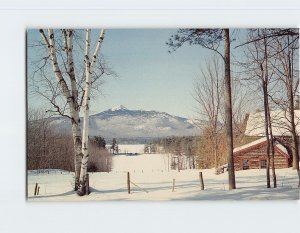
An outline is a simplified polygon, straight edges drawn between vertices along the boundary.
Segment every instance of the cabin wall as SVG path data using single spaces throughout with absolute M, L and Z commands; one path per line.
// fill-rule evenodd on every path
M 234 162 L 235 170 L 243 170 L 243 165 L 244 167 L 246 163 L 249 167 L 249 169 L 260 169 L 261 167 L 261 161 L 263 160 L 267 160 L 266 151 L 266 145 L 261 145 L 249 151 L 242 151 L 235 154 L 234 155 Z M 289 163 L 288 159 L 277 151 L 275 149 L 275 167 L 276 169 L 289 167 Z M 271 157 L 271 162 L 270 166 L 271 168 L 272 160 L 272 155 Z M 248 160 L 248 163 L 244 162 Z
M 274 136 L 274 138 L 284 146 L 287 150 L 290 158 L 288 162 L 290 168 L 291 165 L 292 167 L 292 151 L 293 145 L 294 147 L 293 141 L 291 136 Z M 249 136 L 245 136 L 245 141 L 247 142 L 243 144 L 245 144 L 256 140 L 262 138 L 262 137 Z

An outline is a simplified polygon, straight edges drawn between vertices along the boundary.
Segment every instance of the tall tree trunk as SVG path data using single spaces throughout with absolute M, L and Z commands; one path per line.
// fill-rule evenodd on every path
M 299 160 L 299 138 L 297 135 L 295 121 L 295 110 L 294 112 L 295 106 L 294 102 L 293 83 L 293 71 L 291 58 L 289 53 L 288 62 L 288 73 L 286 83 L 288 95 L 288 100 L 289 104 L 288 109 L 289 114 L 289 119 L 291 126 L 291 132 L 293 145 L 292 147 L 293 165 L 293 169 L 297 170 L 298 178 L 298 186 L 300 189 L 300 181 Z
M 78 102 L 78 92 L 75 74 L 75 70 L 73 58 L 73 30 L 71 29 L 66 29 L 68 30 L 63 29 L 64 39 L 64 49 L 67 55 L 67 72 L 69 76 L 71 85 L 71 89 L 72 99 L 74 103 L 74 114 L 72 124 L 72 131 L 74 147 L 74 154 L 75 152 L 74 159 L 75 181 L 75 191 L 78 189 L 79 183 L 81 165 L 82 155 L 83 157 L 82 150 L 82 142 L 81 138 L 80 119 L 79 114 L 80 108 Z
M 93 65 L 96 63 L 97 56 L 104 38 L 104 30 L 101 30 L 98 42 L 97 43 L 92 62 L 91 63 L 90 56 L 90 48 L 91 34 L 91 30 L 87 28 L 86 33 L 86 37 L 85 60 L 85 76 L 86 74 L 85 83 L 85 88 L 83 108 L 84 112 L 83 121 L 83 126 L 82 147 L 82 151 L 83 155 L 81 163 L 80 175 L 79 186 L 77 193 L 81 196 L 83 195 L 87 195 L 86 191 L 89 190 L 86 186 L 87 184 L 87 175 L 88 159 L 89 155 L 88 146 L 89 123 L 90 96 L 91 84 L 91 77 Z
M 55 42 L 53 29 L 48 29 L 48 38 L 42 29 L 40 29 L 40 34 L 46 45 L 48 49 L 52 64 L 52 69 L 65 98 L 66 98 L 68 106 L 69 106 L 72 126 L 72 131 L 74 147 L 74 151 L 75 155 L 74 156 L 75 178 L 75 190 L 77 190 L 78 186 L 80 171 L 80 167 L 82 155 L 81 148 L 81 133 L 80 129 L 79 110 L 76 106 L 76 101 L 74 97 L 71 93 L 63 76 L 57 60 Z
M 267 40 L 264 36 L 264 58 L 265 62 L 264 83 L 263 82 L 264 88 L 264 103 L 266 127 L 269 131 L 269 134 L 266 134 L 267 139 L 269 148 L 271 147 L 271 152 L 272 160 L 271 159 L 272 165 L 272 175 L 274 188 L 278 187 L 277 186 L 276 176 L 275 167 L 275 157 L 274 144 L 274 140 L 272 131 L 272 127 L 270 110 L 268 92 L 269 77 L 268 72 L 268 57 L 267 44 Z M 270 151 L 266 153 L 268 158 L 269 156 L 269 165 L 270 163 Z M 269 181 L 270 184 L 270 177 L 268 177 Z M 266 133 L 268 133 L 267 130 Z
M 294 125 L 294 127 L 292 127 L 292 138 L 293 144 L 292 148 L 293 164 L 293 170 L 294 168 L 297 172 L 298 176 L 298 186 L 300 189 L 300 178 L 299 161 L 299 146 L 298 148 L 299 143 L 298 140 L 299 138 L 296 133 L 294 119 L 291 119 L 292 125 Z M 292 118 L 294 118 L 295 117 L 289 116 Z
M 74 190 L 77 191 L 79 184 L 80 173 L 82 156 L 83 156 L 82 151 L 82 139 L 80 125 L 80 121 L 79 114 L 76 110 L 72 121 L 72 133 L 74 149 L 74 164 L 75 182 L 74 186 L 75 184 Z
M 89 158 L 88 149 L 88 144 L 89 122 L 89 102 L 90 98 L 91 76 L 91 72 L 90 67 L 91 69 L 90 54 L 90 40 L 91 40 L 90 36 L 91 30 L 87 28 L 86 33 L 86 38 L 85 59 L 85 89 L 83 107 L 83 123 L 82 150 L 83 156 L 81 164 L 80 177 L 78 193 L 80 195 L 85 195 L 86 189 L 87 168 L 88 164 L 88 156 Z
M 274 141 L 272 129 L 272 126 L 270 112 L 270 108 L 268 105 L 268 126 L 270 134 L 270 142 L 272 163 L 272 173 L 273 183 L 273 187 L 276 188 L 277 186 L 277 181 L 275 169 L 276 169 L 275 166 L 275 158 Z
M 265 134 L 267 139 L 267 152 L 266 150 L 267 158 L 266 172 L 267 182 L 267 188 L 271 188 L 270 181 L 270 139 L 269 135 L 268 120 L 268 115 L 267 94 L 267 86 L 266 81 L 262 78 L 263 87 L 264 105 L 265 130 Z
M 294 116 L 294 110 L 292 110 L 289 115 L 290 115 L 291 129 L 293 145 L 292 149 L 293 153 L 293 169 L 295 169 L 299 170 L 299 154 L 298 141 L 298 137 L 296 131 L 295 121 Z
M 229 186 L 229 190 L 236 189 L 235 176 L 234 160 L 233 155 L 233 137 L 232 116 L 232 108 L 231 87 L 230 65 L 230 44 L 229 29 L 224 29 L 224 56 L 225 72 L 225 76 L 224 80 L 225 86 L 224 96 L 225 104 L 225 110 L 226 132 L 227 144 L 228 162 L 228 166 Z

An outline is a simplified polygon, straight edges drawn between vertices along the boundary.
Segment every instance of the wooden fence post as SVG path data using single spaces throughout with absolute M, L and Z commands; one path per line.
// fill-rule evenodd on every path
M 204 183 L 203 179 L 202 172 L 199 172 L 199 178 L 200 182 L 201 190 L 204 190 Z
M 173 179 L 173 185 L 172 192 L 174 192 L 175 184 L 175 179 Z
M 89 187 L 89 175 L 87 172 L 86 177 L 86 186 L 85 184 L 86 192 L 85 190 L 87 196 L 88 195 L 89 195 L 90 192 Z
M 128 193 L 129 195 L 131 191 L 130 186 L 130 174 L 131 173 L 127 172 L 127 185 Z
M 38 183 L 36 183 L 34 193 L 34 197 L 37 193 L 37 191 Z

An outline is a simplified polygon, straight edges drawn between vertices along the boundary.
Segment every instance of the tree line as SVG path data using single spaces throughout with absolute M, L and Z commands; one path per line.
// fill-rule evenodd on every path
M 52 119 L 46 116 L 45 111 L 32 110 L 28 112 L 27 139 L 27 170 L 52 169 L 60 169 L 68 171 L 74 171 L 74 149 L 71 135 L 62 133 L 51 124 Z M 90 161 L 87 168 L 89 172 L 107 172 L 111 171 L 112 165 L 112 157 L 105 147 L 106 144 L 105 139 L 99 136 L 96 136 L 89 139 L 90 157 Z

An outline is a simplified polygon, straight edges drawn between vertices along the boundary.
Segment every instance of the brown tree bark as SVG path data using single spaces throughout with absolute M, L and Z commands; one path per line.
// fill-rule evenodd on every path
M 291 132 L 293 144 L 292 148 L 293 164 L 293 169 L 297 170 L 298 178 L 299 178 L 298 186 L 300 189 L 300 180 L 299 161 L 299 144 L 298 139 L 299 139 L 296 132 L 295 117 L 295 113 L 294 108 L 295 110 L 294 97 L 293 89 L 292 76 L 292 70 L 291 59 L 289 55 L 288 60 L 289 64 L 288 65 L 288 78 L 286 84 L 288 93 L 289 111 L 289 115 L 291 127 Z
M 299 137 L 296 130 L 295 115 L 295 102 L 294 95 L 298 88 L 299 82 L 299 77 L 293 74 L 296 69 L 294 67 L 294 52 L 295 48 L 293 48 L 293 41 L 290 48 L 288 46 L 286 53 L 282 52 L 279 56 L 280 61 L 284 71 L 280 74 L 280 78 L 283 82 L 285 86 L 287 94 L 287 105 L 285 109 L 288 120 L 290 124 L 289 127 L 289 132 L 291 133 L 292 141 L 292 147 L 293 169 L 297 171 L 298 178 L 299 182 L 298 181 L 298 186 L 300 189 L 300 182 L 299 159 Z M 283 52 L 283 48 L 284 43 L 290 44 L 290 37 L 286 37 L 286 41 L 282 40 L 277 40 L 278 46 Z M 294 76 L 297 80 L 296 84 L 294 84 Z M 299 42 L 294 42 L 297 43 Z
M 227 140 L 228 166 L 229 186 L 229 190 L 236 189 L 235 176 L 234 164 L 233 151 L 233 138 L 232 117 L 232 107 L 231 88 L 231 84 L 230 63 L 230 42 L 229 29 L 224 29 L 224 55 L 225 73 L 224 82 L 225 86 L 224 90 L 225 108 L 226 136 Z
M 267 138 L 267 161 L 266 170 L 267 184 L 267 188 L 271 188 L 270 181 L 270 140 L 269 135 L 268 118 L 268 111 L 267 88 L 267 84 L 263 77 L 262 79 L 263 90 L 264 102 L 264 109 L 265 127 L 265 134 Z M 262 67 L 262 71 L 263 73 L 263 69 Z
M 271 146 L 272 166 L 272 171 L 273 185 L 275 189 L 277 186 L 276 176 L 275 167 L 275 159 L 274 144 L 274 140 L 273 136 L 271 118 L 270 109 L 268 95 L 269 95 L 268 90 L 269 79 L 268 70 L 268 57 L 267 44 L 267 40 L 265 37 L 263 41 L 264 43 L 264 58 L 265 62 L 264 83 L 264 104 L 265 114 L 266 128 L 268 128 L 270 134 L 266 134 L 266 135 L 268 142 L 270 148 Z M 270 156 L 269 152 L 267 153 L 267 157 L 269 157 L 269 163 L 270 161 Z M 269 183 L 270 181 L 270 177 L 268 177 L 269 179 Z M 270 184 L 267 185 L 270 186 Z
M 271 155 L 272 161 L 271 159 L 272 169 L 273 186 L 275 189 L 277 186 L 277 181 L 275 169 L 275 158 L 274 141 L 272 129 L 272 126 L 270 113 L 270 109 L 269 104 L 267 105 L 268 115 L 268 124 L 270 139 L 269 139 L 271 151 Z M 266 101 L 268 102 L 268 100 Z

